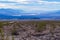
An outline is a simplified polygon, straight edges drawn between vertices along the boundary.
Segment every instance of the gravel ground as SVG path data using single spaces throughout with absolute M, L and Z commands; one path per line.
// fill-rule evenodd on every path
M 60 40 L 60 26 L 58 25 L 54 25 L 57 27 L 54 29 L 49 28 L 52 26 L 50 25 L 48 25 L 47 23 L 46 28 L 45 30 L 41 32 L 38 32 L 34 29 L 37 29 L 35 27 L 37 26 L 33 25 L 29 25 L 25 24 L 23 26 L 23 24 L 19 26 L 21 27 L 14 25 L 16 24 L 11 24 L 13 25 L 3 26 L 4 34 L 4 38 L 3 36 L 4 40 L 8 39 L 6 40 Z M 11 32 L 13 29 L 14 27 L 16 29 L 15 33 L 11 34 L 13 33 Z M 1 37 L 0 35 L 0 40 L 2 40 Z M 11 22 L 10 21 L 10 23 L 11 23 Z M 7 37 L 7 35 L 8 35 L 8 36 Z

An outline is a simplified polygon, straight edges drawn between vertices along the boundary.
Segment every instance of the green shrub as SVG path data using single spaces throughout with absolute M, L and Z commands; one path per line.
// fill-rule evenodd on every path
M 0 27 L 1 29 L 4 25 L 1 21 L 0 23 Z
M 39 22 L 38 21 L 36 30 L 40 32 L 44 30 L 46 27 L 45 28 L 46 24 L 45 22 Z

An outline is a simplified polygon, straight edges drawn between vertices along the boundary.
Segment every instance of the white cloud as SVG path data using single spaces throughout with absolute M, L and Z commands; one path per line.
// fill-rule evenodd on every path
M 9 0 L 7 1 L 14 2 L 15 2 L 23 4 L 28 4 L 30 2 L 26 2 L 29 0 Z
M 60 4 L 60 2 L 52 1 L 54 2 L 44 1 L 37 1 L 37 3 L 42 4 Z
M 14 0 L 17 2 L 23 4 L 27 4 L 30 3 L 26 1 L 28 0 Z
M 0 8 L 7 8 L 16 9 L 23 8 L 23 6 L 17 6 L 6 4 L 0 3 Z
M 33 10 L 44 10 L 48 11 L 55 10 L 59 10 L 60 8 L 60 2 L 51 2 L 39 0 L 6 0 L 12 2 L 18 2 L 16 3 L 10 3 L 4 4 L 6 3 L 0 3 L 0 8 L 6 8 L 19 9 L 23 9 L 28 12 L 32 11 Z M 19 4 L 18 6 L 16 5 Z M 29 5 L 24 5 L 27 4 Z M 33 2 L 33 3 L 32 4 L 32 2 Z M 20 4 L 21 4 L 21 5 L 20 6 Z M 31 7 L 31 5 L 32 5 L 32 6 Z
M 20 14 L 21 15 L 18 14 L 12 16 L 15 16 L 28 15 L 39 15 L 41 11 L 42 12 L 51 11 L 57 10 L 60 10 L 60 2 L 51 2 L 39 0 L 27 0 L 29 1 L 25 0 L 7 0 L 10 2 L 17 2 L 15 3 L 0 3 L 0 8 L 8 8 L 15 9 L 19 9 L 20 10 L 21 9 L 25 11 L 23 12 L 26 14 Z M 34 14 L 30 14 L 30 13 L 31 12 Z M 29 14 L 27 14 L 25 13 L 29 13 Z M 17 5 L 18 3 L 19 5 Z M 21 4 L 22 5 L 20 5 L 20 4 Z M 26 4 L 28 5 L 25 5 Z M 38 13 L 37 14 L 37 12 L 38 12 Z

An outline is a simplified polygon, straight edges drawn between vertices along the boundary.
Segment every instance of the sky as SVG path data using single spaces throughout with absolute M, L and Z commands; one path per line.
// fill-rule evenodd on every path
M 8 8 L 15 9 L 19 9 L 20 10 L 21 9 L 27 12 L 38 11 L 49 11 L 60 10 L 60 0 L 0 0 L 0 8 L 6 8 L 4 9 Z

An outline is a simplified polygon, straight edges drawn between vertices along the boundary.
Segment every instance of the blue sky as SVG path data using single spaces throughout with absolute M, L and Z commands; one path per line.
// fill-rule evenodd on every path
M 60 10 L 60 0 L 0 0 L 0 8 L 7 8 L 16 9 L 20 10 L 21 9 L 27 12 L 38 11 L 49 11 Z

